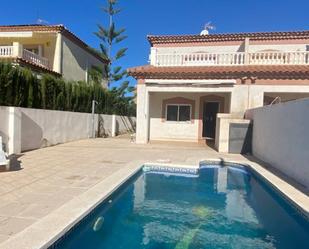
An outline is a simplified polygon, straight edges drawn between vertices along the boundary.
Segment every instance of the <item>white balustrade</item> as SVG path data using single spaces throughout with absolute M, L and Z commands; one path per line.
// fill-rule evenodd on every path
M 12 57 L 13 55 L 13 46 L 0 46 L 0 57 Z
M 44 57 L 42 57 L 28 50 L 24 49 L 23 52 L 23 59 L 24 59 L 35 64 L 48 68 L 49 66 L 48 59 Z
M 24 49 L 23 48 L 22 54 L 22 58 L 37 65 L 43 66 L 44 67 L 49 68 L 49 62 L 47 58 L 40 56 L 28 50 Z M 15 53 L 14 52 L 14 46 L 0 46 L 0 58 L 6 58 L 15 57 L 19 57 L 19 55 Z
M 168 53 L 170 54 L 157 53 L 155 57 L 151 62 L 153 66 L 207 66 L 230 65 L 235 65 L 233 66 L 242 65 L 309 65 L 309 51 L 301 52 L 266 52 L 246 53 L 242 52 L 228 53 Z

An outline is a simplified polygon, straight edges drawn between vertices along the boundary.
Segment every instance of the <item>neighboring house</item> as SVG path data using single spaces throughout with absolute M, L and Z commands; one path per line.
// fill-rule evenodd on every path
M 11 61 L 26 66 L 39 73 L 46 72 L 63 77 L 68 80 L 73 80 L 78 81 L 80 80 L 89 81 L 89 70 L 93 67 L 98 67 L 103 71 L 103 67 L 109 62 L 103 59 L 97 54 L 84 42 L 62 25 L 8 25 L 6 26 L 0 26 L 0 61 Z
M 246 110 L 280 101 L 286 101 L 309 96 L 309 31 L 293 32 L 272 32 L 250 33 L 220 34 L 209 34 L 203 35 L 147 36 L 151 46 L 150 57 L 150 65 L 141 66 L 129 69 L 129 74 L 137 79 L 137 125 L 136 142 L 141 143 L 146 143 L 153 140 L 203 141 L 207 138 L 216 139 L 216 147 L 220 147 L 218 143 L 227 143 L 228 135 L 228 127 L 218 123 L 218 117 L 233 119 L 242 119 Z M 221 151 L 227 151 L 227 146 L 224 147 Z

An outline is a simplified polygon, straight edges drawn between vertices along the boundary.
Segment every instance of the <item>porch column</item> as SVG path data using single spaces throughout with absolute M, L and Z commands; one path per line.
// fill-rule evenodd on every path
M 149 94 L 146 88 L 146 84 L 138 84 L 137 87 L 137 109 L 136 130 L 136 143 L 144 144 L 148 143 L 149 139 Z
M 264 104 L 264 94 L 263 87 L 259 86 L 254 86 L 250 85 L 249 87 L 248 85 L 249 91 L 249 96 L 248 105 L 248 109 L 259 107 L 262 107 Z
M 20 108 L 14 107 L 9 107 L 9 118 L 8 122 L 9 128 L 8 133 L 9 138 L 8 143 L 8 153 L 11 154 L 17 154 L 21 153 L 21 118 L 22 114 L 21 113 Z
M 42 57 L 43 57 L 43 46 L 42 45 L 38 45 L 38 55 Z
M 15 57 L 22 58 L 23 54 L 23 45 L 18 42 L 13 42 L 13 56 Z
M 248 85 L 237 85 L 239 86 L 235 86 L 232 91 L 231 96 L 230 113 L 236 114 L 243 115 L 248 108 L 249 92 Z
M 61 74 L 62 72 L 62 37 L 61 33 L 57 33 L 56 42 L 54 57 L 53 70 L 53 71 L 57 72 Z

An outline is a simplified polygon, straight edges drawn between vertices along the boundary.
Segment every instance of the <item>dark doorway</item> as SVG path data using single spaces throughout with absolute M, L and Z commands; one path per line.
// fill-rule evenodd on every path
M 203 131 L 202 136 L 204 137 L 211 138 L 215 138 L 216 122 L 216 117 L 219 110 L 219 103 L 217 102 L 205 102 L 203 106 Z

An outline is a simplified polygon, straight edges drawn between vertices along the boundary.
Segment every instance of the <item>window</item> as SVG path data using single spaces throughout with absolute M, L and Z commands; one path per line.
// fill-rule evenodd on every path
M 167 105 L 166 114 L 166 120 L 169 121 L 180 121 L 184 122 L 192 120 L 191 119 L 191 105 L 178 105 L 174 104 L 176 105 Z

